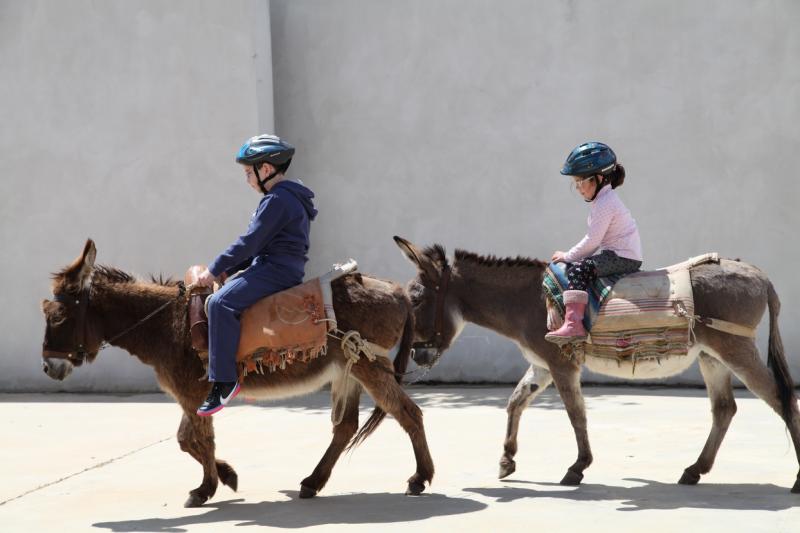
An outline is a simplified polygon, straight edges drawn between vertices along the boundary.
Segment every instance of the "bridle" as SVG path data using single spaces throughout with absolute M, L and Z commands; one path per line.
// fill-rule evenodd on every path
M 64 295 L 55 295 L 54 300 L 68 306 L 73 305 L 77 306 L 77 323 L 74 336 L 74 349 L 68 350 L 60 349 L 52 349 L 47 343 L 47 337 L 43 345 L 42 357 L 46 358 L 65 359 L 77 366 L 82 364 L 88 354 L 86 347 L 86 318 L 90 297 L 91 281 L 81 289 L 77 300 L 73 300 L 69 297 Z M 98 352 L 110 346 L 118 339 L 153 317 L 167 307 L 173 304 L 186 293 L 186 288 L 183 282 L 178 282 L 178 295 L 176 299 L 169 300 L 141 319 L 121 332 L 115 335 L 108 340 L 101 343 Z
M 74 344 L 75 348 L 72 350 L 54 350 L 48 345 L 47 338 L 45 338 L 42 354 L 44 358 L 57 358 L 66 359 L 75 364 L 79 365 L 83 363 L 87 354 L 85 345 L 86 333 L 86 317 L 90 294 L 91 282 L 81 289 L 77 300 L 72 301 L 70 297 L 60 294 L 54 296 L 54 300 L 68 307 L 73 305 L 77 307 L 77 324 L 74 334 Z
M 412 344 L 412 359 L 416 349 L 436 349 L 436 355 L 429 367 L 433 367 L 442 354 L 444 320 L 444 305 L 447 291 L 451 275 L 451 270 L 448 264 L 443 269 L 439 284 L 435 287 L 436 293 L 435 300 L 436 312 L 434 326 L 434 338 L 431 340 L 416 342 Z

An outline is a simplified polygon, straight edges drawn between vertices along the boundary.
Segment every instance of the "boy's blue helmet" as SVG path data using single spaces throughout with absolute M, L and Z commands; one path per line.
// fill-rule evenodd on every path
M 617 161 L 616 156 L 612 149 L 605 144 L 600 142 L 591 141 L 579 145 L 569 154 L 560 172 L 562 175 L 581 176 L 587 176 L 597 174 L 603 174 L 613 169 Z
M 241 164 L 256 166 L 264 163 L 268 163 L 274 166 L 279 166 L 290 161 L 294 154 L 295 148 L 274 135 L 265 134 L 250 138 L 240 149 L 236 157 L 236 161 Z

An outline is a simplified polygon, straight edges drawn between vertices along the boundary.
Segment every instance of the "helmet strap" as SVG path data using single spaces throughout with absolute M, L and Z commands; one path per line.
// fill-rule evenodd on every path
M 265 195 L 268 194 L 268 190 L 266 189 L 265 184 L 272 179 L 278 174 L 277 170 L 270 174 L 263 180 L 261 180 L 258 170 L 257 166 L 253 164 L 253 169 L 260 189 Z
M 599 193 L 601 189 L 606 183 L 606 177 L 600 173 L 601 178 L 599 180 L 596 173 L 593 177 L 595 184 L 595 189 L 594 193 L 590 199 L 583 200 L 588 203 L 593 202 Z

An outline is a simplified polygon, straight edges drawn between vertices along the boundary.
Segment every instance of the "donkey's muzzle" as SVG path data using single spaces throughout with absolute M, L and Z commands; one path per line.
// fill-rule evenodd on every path
M 431 368 L 438 360 L 440 356 L 440 351 L 436 348 L 431 348 L 422 347 L 413 349 L 412 355 L 412 359 L 418 366 L 422 367 Z
M 67 361 L 55 359 L 42 359 L 42 369 L 49 378 L 56 380 L 61 381 L 71 374 L 73 367 L 73 365 Z

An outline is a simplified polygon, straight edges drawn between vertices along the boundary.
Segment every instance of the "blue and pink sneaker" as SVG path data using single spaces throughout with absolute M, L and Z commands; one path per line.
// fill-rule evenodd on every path
M 196 414 L 200 416 L 210 416 L 221 410 L 225 406 L 234 398 L 238 395 L 241 387 L 238 381 L 234 382 L 214 382 L 208 396 L 202 405 L 197 409 Z

